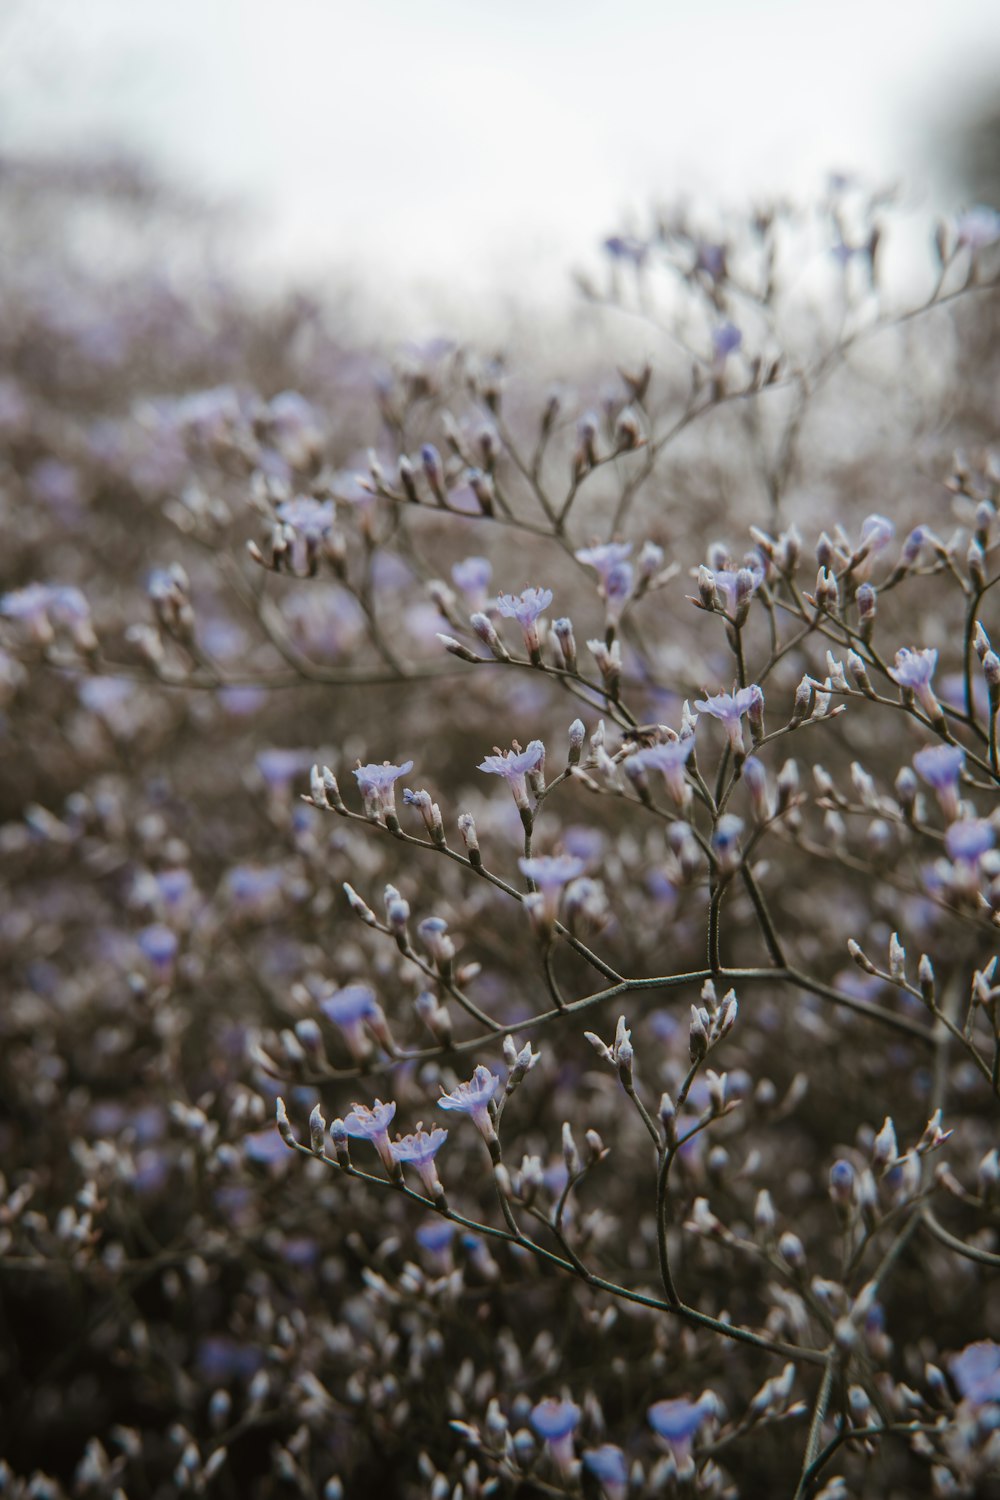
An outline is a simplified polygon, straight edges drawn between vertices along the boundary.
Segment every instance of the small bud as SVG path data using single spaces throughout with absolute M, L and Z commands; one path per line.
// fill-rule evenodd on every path
M 709 1036 L 705 1017 L 707 1013 L 695 1005 L 691 1005 L 691 1021 L 689 1033 L 689 1053 L 692 1063 L 700 1062 L 707 1055 L 709 1048 Z
M 311 768 L 310 775 L 310 793 L 313 804 L 318 808 L 330 810 L 330 803 L 328 799 L 327 792 L 322 773 L 319 766 L 314 764 Z
M 450 1046 L 452 1038 L 452 1023 L 448 1011 L 440 1005 L 435 996 L 425 990 L 414 1000 L 414 1008 L 420 1018 L 427 1027 L 436 1042 L 445 1047 Z
M 617 419 L 615 429 L 615 446 L 618 451 L 631 451 L 638 447 L 641 441 L 641 431 L 637 415 L 632 408 L 626 407 L 620 413 Z
M 713 1022 L 711 1037 L 713 1046 L 727 1036 L 735 1024 L 738 1014 L 738 1003 L 734 990 L 729 990 L 723 999 Z
M 742 779 L 747 787 L 755 814 L 760 821 L 765 822 L 771 816 L 771 807 L 767 773 L 763 763 L 755 756 L 750 756 L 744 762 L 742 768 Z
M 977 1180 L 979 1194 L 987 1205 L 994 1205 L 1000 1198 L 1000 1152 L 994 1147 L 984 1155 L 978 1167 Z
M 571 1177 L 579 1174 L 582 1169 L 582 1165 L 569 1122 L 564 1122 L 562 1128 L 562 1151 L 564 1162 Z
M 480 507 L 481 512 L 487 516 L 493 516 L 495 508 L 496 486 L 492 475 L 476 467 L 470 467 L 466 473 L 466 480 Z
M 912 818 L 914 813 L 914 807 L 918 791 L 918 783 L 916 775 L 910 767 L 904 766 L 897 775 L 894 786 L 896 798 L 906 818 Z
M 704 1075 L 708 1090 L 710 1108 L 715 1116 L 725 1113 L 728 1075 L 726 1073 L 718 1074 L 709 1068 Z
M 992 650 L 988 650 L 982 659 L 982 665 L 984 676 L 989 692 L 990 710 L 995 714 L 1000 703 L 1000 657 Z
M 670 1094 L 664 1091 L 661 1097 L 659 1108 L 659 1116 L 664 1129 L 666 1142 L 670 1147 L 676 1144 L 677 1137 L 676 1122 L 676 1108 Z
M 829 1190 L 832 1201 L 839 1209 L 847 1209 L 853 1201 L 856 1177 L 853 1167 L 846 1160 L 840 1159 L 833 1163 L 829 1176 Z
M 918 977 L 921 993 L 925 1004 L 932 1010 L 935 1004 L 935 975 L 932 963 L 928 955 L 923 954 L 919 960 L 918 971 Z
M 593 1128 L 587 1128 L 584 1138 L 587 1150 L 587 1165 L 592 1166 L 599 1162 L 607 1154 L 607 1150 L 600 1135 Z
M 856 686 L 869 697 L 874 697 L 875 693 L 868 674 L 866 665 L 862 657 L 851 648 L 847 653 L 847 665 Z
M 824 567 L 819 568 L 815 589 L 815 600 L 818 610 L 834 614 L 839 611 L 839 586 L 835 575 Z
M 591 412 L 587 412 L 577 422 L 577 436 L 578 442 L 573 462 L 574 474 L 579 478 L 598 462 L 597 442 L 598 418 Z
M 400 458 L 398 464 L 398 478 L 400 486 L 409 501 L 413 503 L 419 503 L 419 496 L 417 490 L 413 465 L 408 456 L 404 454 Z
M 457 825 L 466 847 L 470 863 L 476 869 L 482 868 L 482 859 L 475 822 L 472 815 L 468 813 L 461 813 L 457 820 Z
M 804 675 L 797 686 L 794 697 L 793 708 L 790 723 L 795 724 L 799 723 L 809 715 L 813 697 L 813 687 L 808 675 Z
M 568 757 L 568 764 L 575 767 L 580 762 L 585 735 L 585 727 L 581 719 L 577 718 L 571 723 L 568 733 L 569 748 Z
M 975 630 L 973 643 L 976 654 L 981 664 L 991 647 L 990 639 L 981 622 L 978 618 L 975 623 Z
M 437 632 L 437 637 L 442 643 L 447 651 L 462 660 L 474 663 L 482 662 L 482 658 L 454 638 L 444 633 Z
M 754 1222 L 756 1231 L 759 1237 L 766 1242 L 770 1241 L 773 1237 L 777 1222 L 777 1218 L 771 1194 L 767 1189 L 761 1189 L 758 1193 L 755 1201 L 754 1214 Z
M 537 1063 L 541 1056 L 541 1052 L 533 1052 L 530 1041 L 526 1043 L 517 1051 L 512 1039 L 508 1037 L 505 1041 L 505 1055 L 508 1059 L 509 1074 L 506 1085 L 506 1094 L 510 1094 L 523 1080 L 526 1075 Z M 510 1051 L 508 1055 L 507 1042 L 510 1042 Z
M 341 1167 L 350 1168 L 349 1136 L 343 1120 L 338 1117 L 333 1120 L 330 1125 L 330 1134 L 336 1158 Z
M 446 505 L 444 473 L 441 457 L 439 452 L 433 444 L 424 444 L 421 450 L 421 465 L 432 492 L 440 505 Z
M 276 1100 L 276 1121 L 279 1134 L 286 1145 L 294 1149 L 298 1144 L 290 1124 L 284 1101 L 279 1095 Z
M 469 618 L 472 628 L 498 661 L 509 662 L 511 658 L 493 623 L 486 614 L 476 612 Z
M 905 975 L 906 953 L 897 933 L 893 932 L 890 939 L 889 952 L 890 973 L 893 979 L 899 981 L 905 981 Z
M 857 966 L 870 975 L 877 976 L 879 972 L 876 966 L 869 960 L 860 946 L 854 939 L 849 939 L 847 945 L 849 955 Z
M 799 788 L 799 772 L 797 764 L 793 759 L 788 759 L 782 766 L 777 778 L 777 810 L 780 814 L 787 809 L 798 794 Z
M 784 1231 L 778 1239 L 778 1251 L 782 1258 L 792 1270 L 799 1271 L 805 1267 L 806 1260 L 804 1247 L 800 1238 L 791 1231 Z
M 343 888 L 352 911 L 362 922 L 371 927 L 378 927 L 378 922 L 374 913 L 349 883 L 345 882 Z
M 552 629 L 559 646 L 565 668 L 568 672 L 575 672 L 577 667 L 577 650 L 572 621 L 566 617 L 560 617 L 553 622 Z
M 896 1134 L 892 1118 L 887 1116 L 873 1143 L 872 1154 L 872 1163 L 874 1167 L 886 1170 L 898 1160 L 898 1147 Z
M 318 1102 L 310 1113 L 309 1120 L 310 1138 L 311 1148 L 314 1154 L 323 1156 L 325 1149 L 325 1140 L 326 1122 Z

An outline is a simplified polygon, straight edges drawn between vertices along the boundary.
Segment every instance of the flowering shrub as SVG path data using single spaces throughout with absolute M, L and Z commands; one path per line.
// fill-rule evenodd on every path
M 0 399 L 6 580 L 1 598 L 5 1007 L 0 1015 L 0 1493 L 16 1496 L 271 1495 L 863 1496 L 1000 1494 L 1000 1035 L 998 810 L 1000 475 L 994 413 L 999 231 L 982 210 L 938 231 L 927 291 L 906 302 L 882 281 L 890 205 L 843 183 L 813 210 L 757 213 L 714 239 L 678 214 L 606 243 L 607 277 L 584 288 L 621 356 L 602 365 L 566 346 L 577 391 L 551 387 L 540 355 L 512 368 L 442 341 L 385 355 L 343 348 L 315 305 L 263 309 L 196 277 L 185 294 L 143 266 L 109 286 L 32 240 L 4 265 Z M 104 177 L 34 184 L 124 214 L 136 185 Z

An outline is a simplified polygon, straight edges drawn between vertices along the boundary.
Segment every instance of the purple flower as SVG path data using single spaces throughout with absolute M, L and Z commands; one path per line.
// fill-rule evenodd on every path
M 837 1159 L 831 1167 L 829 1177 L 830 1193 L 835 1202 L 842 1204 L 849 1203 L 853 1195 L 856 1173 L 851 1163 L 844 1159 Z
M 320 501 L 310 496 L 301 495 L 279 502 L 276 507 L 276 516 L 291 546 L 292 571 L 299 575 L 315 571 L 316 554 L 321 544 L 333 529 L 336 517 L 335 502 L 331 499 Z
M 449 1250 L 457 1227 L 449 1220 L 436 1217 L 416 1228 L 415 1235 L 418 1244 L 429 1253 L 438 1256 L 442 1255 Z
M 712 849 L 720 863 L 725 866 L 732 866 L 736 858 L 739 841 L 744 828 L 743 820 L 739 816 L 726 813 L 719 818 L 711 838 Z
M 388 821 L 396 817 L 394 786 L 395 781 L 410 771 L 414 762 L 410 760 L 399 766 L 392 765 L 387 761 L 380 765 L 373 763 L 358 766 L 354 771 L 364 802 L 367 816 L 376 821 L 381 817 Z
M 462 1112 L 469 1115 L 487 1142 L 492 1143 L 497 1139 L 489 1111 L 489 1105 L 501 1083 L 500 1078 L 483 1065 L 477 1065 L 470 1081 L 458 1084 L 450 1093 L 445 1093 L 438 1101 L 438 1106 L 443 1109 Z
M 196 1361 L 199 1374 L 212 1387 L 228 1385 L 239 1380 L 250 1380 L 264 1362 L 265 1356 L 263 1349 L 253 1344 L 243 1343 L 224 1335 L 214 1335 L 199 1341 L 196 1352 Z M 288 1157 L 287 1148 L 281 1145 L 282 1155 Z
M 179 916 L 189 914 L 195 898 L 195 887 L 190 871 L 182 866 L 160 872 L 155 878 L 156 890 L 164 908 L 169 912 Z
M 497 595 L 497 609 L 502 617 L 516 619 L 521 626 L 526 649 L 534 661 L 540 650 L 537 622 L 540 616 L 551 604 L 553 595 L 551 590 L 528 587 L 520 595 L 502 594 Z
M 557 1466 L 563 1471 L 567 1471 L 573 1460 L 573 1449 L 572 1436 L 580 1420 L 580 1408 L 572 1401 L 547 1398 L 536 1405 L 532 1410 L 530 1420 L 536 1432 L 544 1439 Z
M 603 249 L 613 260 L 631 263 L 637 269 L 641 267 L 647 256 L 649 247 L 646 242 L 632 235 L 612 235 L 603 240 Z
M 162 924 L 153 924 L 141 930 L 137 936 L 137 941 L 144 956 L 152 967 L 157 977 L 162 980 L 168 979 L 172 972 L 178 949 L 178 937 L 169 927 Z
M 355 1103 L 342 1121 L 349 1136 L 370 1140 L 391 1176 L 397 1176 L 398 1168 L 393 1156 L 388 1134 L 388 1127 L 395 1115 L 397 1104 L 376 1099 L 372 1108 Z
M 702 272 L 714 282 L 721 282 L 727 276 L 727 247 L 723 244 L 717 244 L 706 241 L 699 241 L 696 245 L 696 258 L 694 270 Z
M 89 649 L 93 643 L 89 606 L 83 594 L 76 587 L 34 583 L 0 596 L 0 616 L 19 622 L 24 625 L 35 640 L 45 644 L 51 639 L 53 623 L 70 631 L 75 641 L 83 648 Z
M 620 619 L 625 604 L 631 595 L 634 581 L 634 570 L 630 562 L 620 562 L 609 573 L 604 583 L 605 611 L 607 625 L 616 625 Z
M 434 1158 L 449 1134 L 446 1129 L 438 1127 L 426 1133 L 419 1124 L 415 1132 L 401 1137 L 390 1143 L 393 1156 L 397 1163 L 409 1162 L 415 1167 L 428 1194 L 436 1200 L 444 1196 L 444 1190 L 437 1173 Z
M 575 856 L 587 865 L 592 865 L 602 859 L 605 852 L 607 842 L 604 833 L 599 829 L 577 824 L 571 824 L 562 830 L 561 843 L 566 852 Z
M 942 712 L 930 684 L 938 659 L 938 651 L 929 648 L 921 649 L 901 648 L 895 655 L 895 669 L 889 669 L 889 676 L 902 688 L 913 692 L 929 717 L 934 721 L 942 719 Z
M 958 247 L 963 246 L 975 251 L 992 246 L 1000 241 L 1000 212 L 991 207 L 983 205 L 976 205 L 960 214 L 955 221 L 955 226 Z
M 742 332 L 731 322 L 726 322 L 712 331 L 713 364 L 717 370 L 721 370 L 730 354 L 734 353 L 741 347 L 743 340 Z
M 637 770 L 642 771 L 655 770 L 661 772 L 669 796 L 680 807 L 684 807 L 690 801 L 691 790 L 685 776 L 686 764 L 695 746 L 693 734 L 681 739 L 662 743 L 642 749 L 626 759 L 624 766 L 627 775 Z
M 965 750 L 958 745 L 938 744 L 925 747 L 915 753 L 913 760 L 914 767 L 923 780 L 934 789 L 944 812 L 951 821 L 957 818 L 959 810 L 958 788 L 960 775 L 965 761 Z
M 519 858 L 519 866 L 522 872 L 542 890 L 559 889 L 563 886 L 583 873 L 584 865 L 580 859 L 571 855 L 560 855 L 556 856 L 536 856 Z
M 610 542 L 577 550 L 574 554 L 578 561 L 594 568 L 600 578 L 600 593 L 606 604 L 606 620 L 608 625 L 615 625 L 620 619 L 624 605 L 632 594 L 634 582 L 634 568 L 627 559 L 632 550 L 632 544 Z
M 861 524 L 859 544 L 852 557 L 852 571 L 854 579 L 859 583 L 869 578 L 876 555 L 885 549 L 895 535 L 895 526 L 889 518 L 877 513 L 872 513 Z
M 612 1444 L 605 1444 L 598 1448 L 585 1451 L 582 1456 L 584 1466 L 601 1484 L 608 1500 L 626 1500 L 628 1485 L 628 1464 L 622 1449 Z
M 557 917 L 560 894 L 566 884 L 584 874 L 585 865 L 582 860 L 569 854 L 556 856 L 545 856 L 521 857 L 518 862 L 522 873 L 535 884 L 542 897 L 542 911 L 544 923 L 551 925 Z
M 280 795 L 287 795 L 296 776 L 308 770 L 315 759 L 314 753 L 310 751 L 279 748 L 271 748 L 260 751 L 256 757 L 256 766 L 269 790 Z
M 693 1438 L 708 1419 L 717 1414 L 718 1404 L 715 1394 L 707 1390 L 694 1403 L 685 1398 L 663 1400 L 648 1408 L 647 1417 L 651 1427 L 671 1447 L 676 1458 L 685 1458 L 689 1454 Z
M 574 555 L 578 561 L 595 569 L 602 583 L 606 588 L 610 575 L 628 558 L 632 551 L 632 544 L 610 542 L 576 550 Z
M 296 643 L 309 655 L 328 659 L 342 655 L 352 647 L 364 630 L 364 615 L 355 597 L 339 586 L 332 585 L 327 587 L 317 586 L 292 594 L 282 603 L 281 612 Z
M 309 401 L 296 391 L 286 390 L 278 394 L 269 402 L 267 413 L 274 443 L 288 463 L 295 468 L 306 468 L 318 455 L 322 446 L 322 436 L 318 413 Z
M 734 754 L 741 760 L 745 757 L 745 748 L 742 735 L 741 720 L 743 715 L 748 713 L 759 718 L 763 710 L 763 692 L 757 683 L 739 689 L 735 694 L 721 693 L 709 696 L 706 700 L 696 700 L 694 707 L 700 712 L 706 713 L 718 719 L 724 724 Z
M 1000 1402 L 1000 1345 L 991 1340 L 982 1340 L 967 1346 L 948 1361 L 952 1376 L 963 1397 L 974 1407 L 994 1402 Z
M 978 864 L 979 859 L 992 848 L 995 842 L 995 830 L 990 822 L 979 819 L 968 819 L 952 823 L 948 829 L 945 838 L 948 855 L 954 861 L 960 861 L 971 866 Z
M 352 1057 L 359 1062 L 367 1058 L 371 1050 L 365 1030 L 365 1023 L 375 1023 L 376 1029 L 380 1021 L 384 1023 L 384 1017 L 373 990 L 366 984 L 354 983 L 334 991 L 320 1001 L 320 1009 L 327 1019 L 339 1028 Z
M 867 553 L 876 552 L 884 549 L 895 536 L 895 524 L 888 518 L 878 513 L 874 513 L 865 518 L 861 526 L 859 552 L 863 547 Z
M 334 525 L 336 517 L 335 504 L 333 500 L 320 501 L 310 496 L 301 495 L 278 503 L 276 510 L 278 520 L 306 542 L 318 543 L 327 535 Z
M 492 575 L 492 566 L 488 559 L 478 556 L 470 556 L 455 564 L 451 571 L 452 580 L 456 587 L 461 590 L 473 610 L 480 611 L 486 602 L 487 593 Z
M 270 1166 L 285 1166 L 289 1156 L 288 1148 L 274 1127 L 251 1133 L 243 1138 L 243 1149 L 248 1160 Z
M 727 567 L 717 569 L 705 568 L 704 573 L 708 575 L 724 610 L 730 615 L 735 615 L 739 607 L 751 598 L 764 579 L 764 567 L 758 563 L 737 568 Z
M 523 752 L 515 741 L 511 752 L 503 752 L 497 749 L 495 754 L 486 757 L 478 767 L 479 771 L 504 777 L 511 789 L 515 802 L 519 809 L 528 809 L 526 775 L 543 765 L 545 752 L 543 743 L 539 740 L 532 740 Z
M 235 865 L 227 872 L 224 883 L 225 893 L 230 903 L 242 916 L 259 920 L 275 915 L 280 906 L 284 881 L 283 871 L 276 867 L 257 867 L 249 865 Z

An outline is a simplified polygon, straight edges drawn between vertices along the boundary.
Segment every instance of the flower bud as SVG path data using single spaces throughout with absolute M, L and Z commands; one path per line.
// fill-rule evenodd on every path
M 791 1269 L 797 1271 L 802 1270 L 805 1266 L 805 1251 L 801 1239 L 791 1231 L 784 1231 L 778 1239 L 778 1251 L 782 1258 Z
M 276 1123 L 280 1136 L 286 1145 L 294 1149 L 297 1145 L 297 1141 L 292 1130 L 283 1098 L 278 1096 L 276 1100 Z
M 309 1118 L 310 1140 L 312 1152 L 317 1155 L 323 1155 L 325 1148 L 325 1140 L 326 1122 L 318 1102 L 311 1112 Z
M 697 1006 L 691 1005 L 691 1020 L 689 1034 L 689 1053 L 692 1063 L 700 1062 L 707 1055 L 709 1048 L 709 1038 L 705 1012 Z

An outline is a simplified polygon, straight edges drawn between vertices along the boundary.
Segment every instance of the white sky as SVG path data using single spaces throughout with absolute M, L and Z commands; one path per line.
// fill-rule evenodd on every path
M 256 207 L 244 248 L 258 264 L 300 274 L 359 272 L 398 298 L 443 288 L 457 300 L 557 287 L 603 235 L 680 191 L 706 202 L 817 188 L 829 167 L 863 169 L 868 176 L 903 176 L 916 197 L 926 194 L 933 139 L 1000 71 L 1000 4 L 995 0 L 578 0 L 166 0 L 8 0 L 0 10 L 0 134 L 6 145 L 78 149 L 90 140 L 122 143 L 148 154 L 190 187 Z

